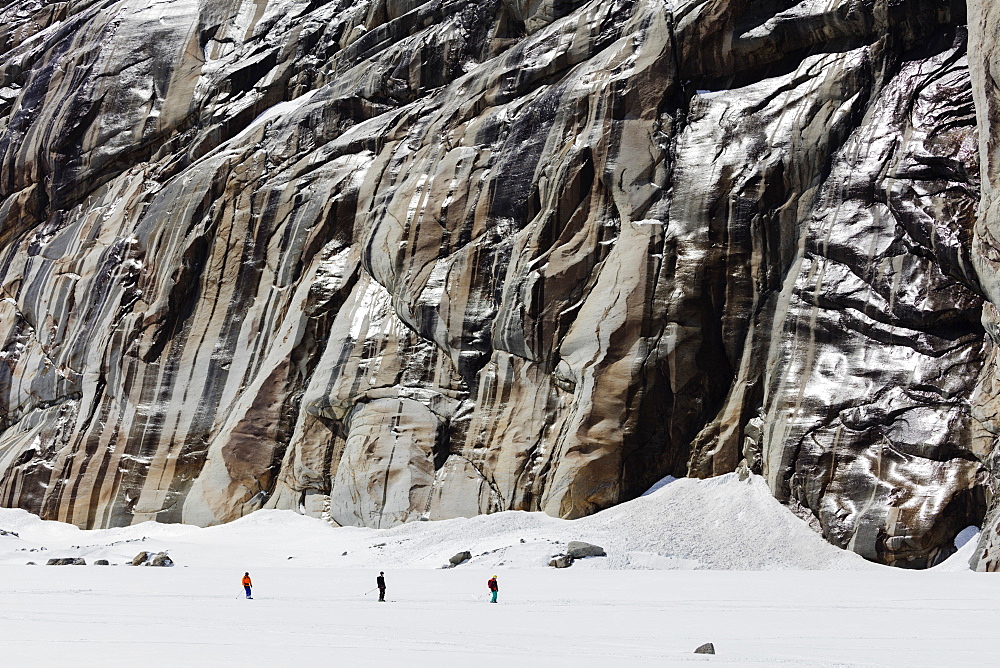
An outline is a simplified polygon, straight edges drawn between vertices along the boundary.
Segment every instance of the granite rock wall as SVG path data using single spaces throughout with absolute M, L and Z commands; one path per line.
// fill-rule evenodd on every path
M 29 0 L 0 10 L 0 502 L 89 528 L 153 520 L 213 524 L 265 507 L 297 509 L 341 524 L 376 527 L 519 508 L 575 518 L 633 497 L 665 475 L 761 474 L 775 493 L 836 544 L 883 563 L 922 568 L 949 556 L 956 532 L 992 513 L 996 299 L 992 236 L 992 105 L 1000 98 L 989 72 L 997 28 L 988 3 L 929 0 L 162 0 Z

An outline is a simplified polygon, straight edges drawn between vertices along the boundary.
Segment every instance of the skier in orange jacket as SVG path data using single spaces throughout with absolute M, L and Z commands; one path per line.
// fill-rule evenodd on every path
M 242 584 L 245 590 L 247 599 L 252 599 L 251 592 L 252 582 L 248 572 L 246 572 L 242 580 Z

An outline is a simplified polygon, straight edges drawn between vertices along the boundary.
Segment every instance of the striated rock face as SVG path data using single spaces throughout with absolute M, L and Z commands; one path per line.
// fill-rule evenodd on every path
M 982 181 L 982 194 L 973 240 L 973 259 L 987 301 L 983 311 L 983 322 L 986 332 L 985 352 L 986 358 L 973 396 L 974 416 L 994 439 L 1000 434 L 1000 315 L 996 307 L 1000 302 L 1000 183 L 1000 88 L 995 79 L 1000 68 L 1000 8 L 985 1 L 969 0 L 970 59 L 969 63 L 978 120 Z M 984 457 L 983 492 L 988 508 L 977 551 L 969 564 L 979 571 L 1000 571 L 1000 452 L 1000 448 L 994 448 Z
M 765 476 L 776 496 L 816 523 L 828 540 L 877 561 L 921 568 L 950 555 L 953 536 L 992 508 L 995 347 L 999 283 L 993 262 L 993 122 L 996 12 L 987 5 L 936 0 L 361 0 L 31 0 L 0 11 L 0 503 L 90 528 L 149 520 L 221 523 L 262 507 L 296 508 L 343 525 L 378 526 L 520 508 L 574 518 L 636 496 L 664 475 L 713 476 L 743 467 Z

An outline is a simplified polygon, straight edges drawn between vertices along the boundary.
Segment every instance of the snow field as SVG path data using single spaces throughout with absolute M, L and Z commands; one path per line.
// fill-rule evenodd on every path
M 290 666 L 317 663 L 353 666 L 650 666 L 703 664 L 730 666 L 994 665 L 993 639 L 1000 606 L 1000 579 L 968 571 L 967 561 L 975 545 L 975 527 L 962 533 L 960 552 L 932 571 L 910 572 L 876 566 L 828 544 L 773 499 L 760 478 L 741 481 L 731 475 L 709 480 L 666 480 L 641 498 L 581 520 L 565 521 L 523 511 L 437 522 L 419 522 L 386 530 L 338 527 L 288 511 L 261 511 L 224 526 L 206 528 L 150 523 L 95 532 L 37 518 L 21 510 L 0 510 L 0 529 L 18 534 L 0 535 L 0 657 L 6 666 Z M 169 551 L 175 568 L 116 566 L 43 566 L 48 558 L 74 556 L 126 564 L 140 551 Z M 572 539 L 603 545 L 609 556 L 580 560 L 566 570 L 545 566 Z M 500 604 L 486 603 L 486 579 L 499 574 Z M 378 604 L 374 578 L 386 570 L 389 603 Z M 254 601 L 244 600 L 239 578 L 249 569 L 254 581 Z M 475 556 L 457 568 L 441 569 L 450 556 L 467 549 Z M 692 654 L 704 641 L 716 644 L 716 656 Z
M 937 573 L 821 571 L 639 571 L 524 569 L 500 572 L 500 604 L 485 603 L 487 569 L 387 570 L 389 604 L 376 602 L 373 572 L 350 569 L 261 568 L 253 570 L 255 600 L 244 600 L 239 582 L 242 568 L 0 567 L 0 610 L 3 663 L 8 666 L 263 666 L 322 665 L 371 666 L 652 666 L 701 664 L 783 666 L 954 666 L 995 665 L 995 627 L 1000 599 L 1000 580 L 968 573 Z M 694 648 L 707 641 L 715 644 L 717 656 L 693 655 Z

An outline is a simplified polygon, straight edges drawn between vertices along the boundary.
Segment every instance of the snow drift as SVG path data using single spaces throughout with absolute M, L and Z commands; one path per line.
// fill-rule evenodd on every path
M 861 569 L 878 568 L 858 556 L 831 546 L 773 498 L 762 479 L 753 475 L 744 482 L 731 474 L 708 480 L 682 479 L 656 485 L 648 495 L 579 520 L 561 520 L 539 513 L 511 511 L 465 519 L 413 523 L 386 530 L 330 526 L 327 522 L 288 511 L 262 510 L 225 525 L 207 528 L 147 522 L 124 528 L 86 531 L 64 523 L 44 521 L 22 510 L 0 509 L 0 529 L 19 534 L 0 537 L 0 562 L 13 564 L 50 557 L 77 556 L 125 564 L 140 550 L 167 550 L 180 566 L 215 566 L 236 561 L 244 567 L 276 566 L 356 568 L 435 568 L 444 566 L 452 555 L 467 550 L 474 556 L 461 567 L 494 568 L 543 567 L 573 539 L 604 546 L 608 556 L 578 560 L 572 568 L 773 570 L 778 569 Z

